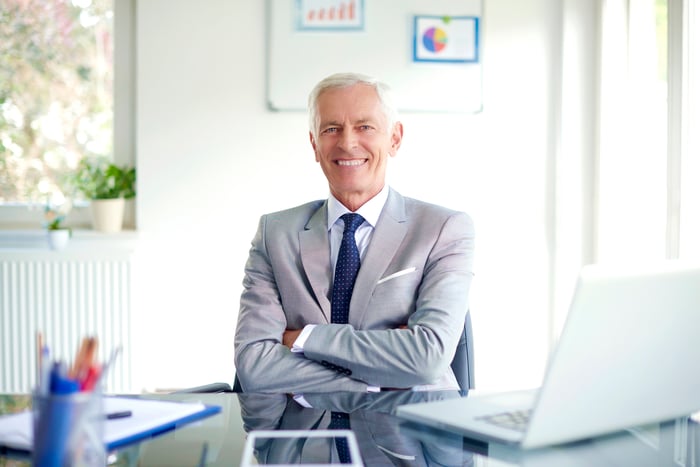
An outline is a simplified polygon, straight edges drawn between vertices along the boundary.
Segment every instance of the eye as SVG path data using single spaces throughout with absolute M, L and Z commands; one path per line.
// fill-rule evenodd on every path
M 325 134 L 330 134 L 335 133 L 339 130 L 338 129 L 337 127 L 330 127 L 325 129 L 320 133 Z

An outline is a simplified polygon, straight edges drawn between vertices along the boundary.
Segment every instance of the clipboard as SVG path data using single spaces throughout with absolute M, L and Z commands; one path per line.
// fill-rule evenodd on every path
M 123 412 L 130 412 L 131 416 L 110 420 L 105 420 L 103 436 L 106 450 L 111 451 L 179 428 L 190 423 L 215 415 L 221 411 L 221 407 L 195 402 L 185 402 L 129 397 L 104 396 L 103 401 L 104 414 Z M 0 416 L 0 453 L 13 455 L 30 454 L 32 447 L 32 411 L 28 410 L 15 414 Z

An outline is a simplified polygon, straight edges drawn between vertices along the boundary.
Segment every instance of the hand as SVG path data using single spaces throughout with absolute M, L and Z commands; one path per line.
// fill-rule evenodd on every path
M 283 334 L 282 344 L 286 346 L 291 350 L 294 342 L 295 342 L 302 330 L 303 329 L 296 330 L 286 329 Z

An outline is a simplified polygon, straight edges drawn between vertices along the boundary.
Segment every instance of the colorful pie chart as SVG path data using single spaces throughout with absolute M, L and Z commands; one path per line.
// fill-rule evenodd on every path
M 446 47 L 447 41 L 447 35 L 444 30 L 436 27 L 431 27 L 424 32 L 423 37 L 423 44 L 425 48 L 429 51 L 434 53 L 438 53 Z

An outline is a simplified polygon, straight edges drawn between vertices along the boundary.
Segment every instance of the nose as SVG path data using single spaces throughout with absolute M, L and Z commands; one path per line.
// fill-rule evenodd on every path
M 346 152 L 353 152 L 354 149 L 358 147 L 358 140 L 357 136 L 354 131 L 350 130 L 344 130 L 340 136 L 338 144 L 340 148 Z

